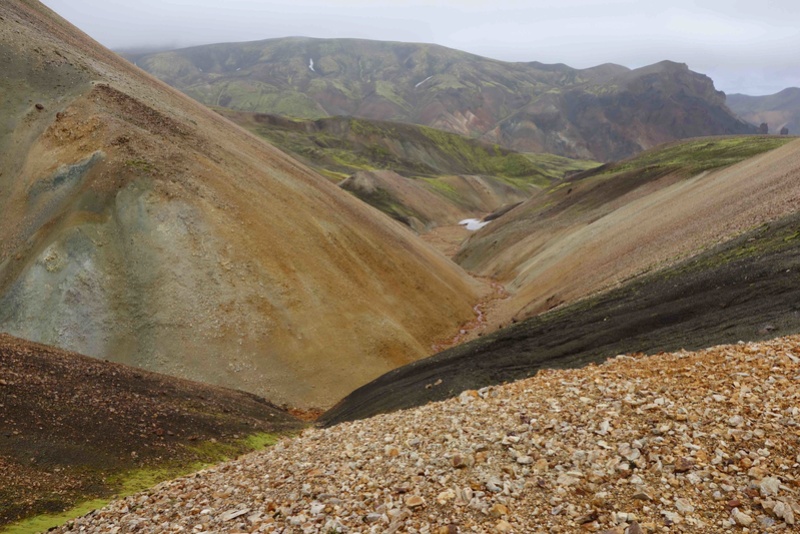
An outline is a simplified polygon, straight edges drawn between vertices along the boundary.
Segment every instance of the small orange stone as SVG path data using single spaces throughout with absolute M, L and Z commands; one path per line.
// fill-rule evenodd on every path
M 417 495 L 412 495 L 406 499 L 405 504 L 410 508 L 414 508 L 424 506 L 425 502 L 423 498 Z

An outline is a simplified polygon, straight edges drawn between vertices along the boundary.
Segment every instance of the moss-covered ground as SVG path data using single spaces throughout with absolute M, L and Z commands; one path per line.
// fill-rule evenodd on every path
M 644 171 L 646 176 L 650 174 L 662 174 L 670 172 L 677 172 L 688 176 L 738 163 L 759 154 L 778 148 L 795 139 L 788 137 L 766 136 L 738 136 L 734 137 L 704 138 L 676 142 L 649 150 L 619 163 L 607 165 L 601 174 L 624 173 L 634 171 Z
M 457 174 L 492 176 L 518 188 L 544 187 L 572 172 L 586 170 L 599 165 L 595 162 L 577 160 L 546 154 L 523 154 L 453 133 L 417 125 L 341 117 L 327 118 L 314 121 L 264 115 L 233 112 L 217 107 L 217 111 L 257 134 L 283 150 L 292 154 L 329 176 L 335 177 L 352 174 L 361 170 L 391 170 L 405 176 L 433 178 Z
M 278 434 L 258 432 L 241 439 L 226 442 L 216 441 L 207 441 L 188 447 L 186 458 L 178 461 L 170 461 L 146 467 L 117 471 L 111 471 L 98 473 L 104 481 L 104 487 L 100 492 L 102 496 L 81 501 L 65 510 L 52 513 L 43 513 L 0 528 L 1 534 L 33 534 L 46 531 L 51 528 L 66 523 L 70 520 L 102 507 L 112 500 L 125 497 L 148 489 L 162 482 L 196 472 L 220 462 L 226 461 L 246 453 L 261 450 L 276 443 L 282 436 Z

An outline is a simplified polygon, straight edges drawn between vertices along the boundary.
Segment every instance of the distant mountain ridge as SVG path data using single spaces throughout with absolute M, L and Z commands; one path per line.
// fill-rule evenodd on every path
M 755 133 L 755 128 L 739 120 L 725 105 L 725 94 L 716 90 L 710 77 L 689 70 L 686 65 L 667 61 L 633 70 L 612 63 L 579 70 L 560 64 L 508 63 L 435 45 L 346 39 L 317 39 L 294 37 L 243 43 L 216 44 L 130 57 L 140 67 L 207 105 L 312 119 L 341 115 L 416 123 L 466 135 L 525 152 L 549 152 L 565 156 L 606 161 L 620 159 L 655 145 L 681 138 L 708 135 Z
M 770 133 L 778 134 L 785 127 L 790 135 L 795 135 L 800 132 L 800 88 L 790 87 L 772 95 L 758 96 L 752 96 L 741 94 L 732 94 L 727 97 L 728 106 L 741 117 L 754 125 L 768 124 Z

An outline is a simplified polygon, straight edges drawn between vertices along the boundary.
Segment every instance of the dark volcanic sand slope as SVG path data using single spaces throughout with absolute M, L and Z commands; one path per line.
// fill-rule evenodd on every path
M 36 513 L 59 511 L 78 500 L 109 495 L 117 490 L 107 477 L 135 469 L 173 467 L 211 459 L 203 444 L 213 439 L 230 444 L 229 453 L 248 448 L 238 440 L 257 433 L 280 433 L 300 428 L 303 423 L 261 398 L 250 394 L 174 378 L 67 352 L 0 334 L 0 514 L 0 525 Z
M 635 352 L 654 353 L 684 348 L 693 349 L 724 343 L 761 339 L 800 332 L 800 213 L 762 227 L 678 265 L 633 281 L 615 290 L 522 322 L 485 337 L 393 371 L 352 393 L 321 418 L 325 425 L 367 417 L 378 413 L 415 406 L 456 395 L 463 391 L 531 376 L 542 368 L 574 368 L 601 361 L 618 354 Z

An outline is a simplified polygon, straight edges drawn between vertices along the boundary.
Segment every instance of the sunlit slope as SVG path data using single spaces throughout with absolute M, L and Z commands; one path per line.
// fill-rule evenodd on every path
M 514 295 L 506 304 L 508 316 L 527 317 L 609 287 L 654 268 L 697 253 L 721 241 L 796 210 L 800 186 L 795 178 L 800 171 L 800 143 L 796 142 L 775 149 L 791 140 L 762 137 L 700 139 L 661 147 L 633 159 L 579 175 L 538 194 L 472 237 L 462 248 L 456 260 L 470 270 L 504 280 Z
M 30 339 L 167 373 L 254 391 L 280 403 L 324 406 L 378 374 L 428 354 L 433 341 L 446 336 L 471 316 L 477 288 L 458 268 L 403 229 L 300 164 L 198 104 L 148 76 L 95 43 L 39 3 L 31 1 L 0 5 L 0 48 L 8 66 L 0 80 L 3 111 L 0 160 L 0 330 Z

